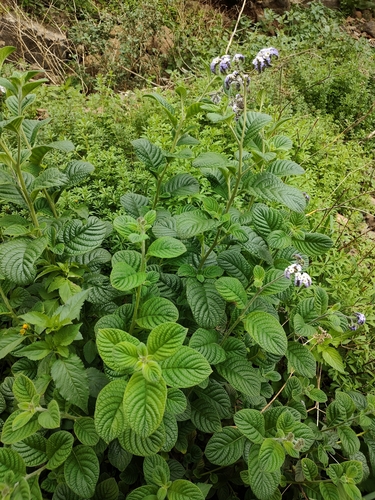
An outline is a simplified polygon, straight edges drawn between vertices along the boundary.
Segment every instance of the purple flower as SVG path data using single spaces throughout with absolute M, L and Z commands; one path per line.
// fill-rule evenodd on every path
M 358 326 L 354 324 L 353 324 L 349 326 L 349 329 L 353 331 L 357 330 Z
M 265 48 L 260 50 L 255 58 L 254 57 L 253 63 L 254 67 L 259 73 L 263 71 L 266 67 L 270 67 L 271 65 L 271 60 L 272 56 L 279 57 L 279 55 L 278 50 L 272 47 L 269 48 Z
M 220 63 L 221 59 L 220 57 L 217 57 L 213 59 L 210 65 L 210 69 L 212 73 L 216 74 L 216 70 L 219 63 Z
M 305 192 L 302 193 L 305 198 L 307 204 L 308 203 L 310 202 L 310 196 Z
M 229 55 L 222 55 L 220 59 L 219 69 L 221 73 L 225 73 L 226 71 L 230 69 L 231 60 Z
M 245 56 L 239 53 L 234 55 L 232 61 L 235 63 L 243 62 L 245 60 Z
M 287 267 L 284 271 L 284 277 L 287 277 L 285 278 L 290 279 L 290 276 L 293 274 L 298 273 L 300 274 L 302 270 L 302 269 L 301 265 L 294 263 Z
M 312 283 L 312 279 L 308 273 L 295 272 L 295 286 L 299 286 L 304 285 L 306 288 L 311 286 Z
M 366 320 L 366 318 L 364 314 L 357 312 L 353 314 L 357 317 L 357 323 L 358 325 L 362 325 L 365 324 Z

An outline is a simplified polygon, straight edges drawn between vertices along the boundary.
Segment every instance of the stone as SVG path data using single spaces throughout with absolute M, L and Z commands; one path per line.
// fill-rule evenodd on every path
M 368 33 L 371 37 L 375 38 L 375 21 L 373 20 L 366 22 L 361 28 L 364 32 Z

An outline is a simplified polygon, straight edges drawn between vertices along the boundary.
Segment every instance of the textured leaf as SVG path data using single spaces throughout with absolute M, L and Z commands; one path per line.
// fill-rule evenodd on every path
M 284 462 L 285 458 L 285 452 L 282 445 L 274 439 L 270 438 L 266 438 L 261 445 L 258 458 L 261 469 L 265 472 L 273 472 L 279 470 Z
M 118 371 L 123 372 L 132 371 L 135 367 L 139 359 L 137 348 L 133 343 L 129 342 L 120 342 L 119 344 L 115 345 L 112 351 L 113 360 L 114 366 L 116 366 Z
M 305 377 L 312 378 L 316 375 L 316 363 L 315 359 L 313 355 L 310 351 L 307 346 L 303 345 L 298 342 L 288 342 L 288 346 L 286 354 L 290 368 L 294 369 L 296 372 Z
M 345 369 L 340 353 L 333 347 L 324 347 L 324 350 L 322 351 L 322 355 L 325 362 L 332 367 L 341 373 L 345 373 Z
M 241 253 L 237 251 L 225 250 L 219 254 L 217 260 L 220 267 L 224 269 L 229 276 L 236 278 L 241 282 L 244 287 L 248 286 L 250 275 L 251 277 L 252 267 Z
M 149 456 L 153 455 L 158 452 L 161 448 L 164 442 L 165 438 L 165 433 L 164 426 L 161 426 L 152 434 L 146 438 L 139 436 L 133 431 L 129 428 L 124 431 L 124 432 L 119 438 L 120 443 L 123 448 L 134 455 L 139 456 Z
M 117 365 L 113 358 L 113 350 L 116 345 L 122 342 L 130 342 L 136 346 L 139 344 L 139 340 L 134 337 L 126 332 L 122 330 L 114 328 L 100 328 L 97 335 L 96 342 L 99 353 L 101 357 L 105 363 L 108 367 L 115 371 L 121 371 Z
M 195 320 L 201 328 L 215 328 L 222 322 L 225 316 L 225 302 L 217 291 L 214 284 L 214 280 L 206 280 L 203 284 L 192 278 L 187 279 L 187 287 L 186 291 L 187 295 L 187 299 Z
M 189 174 L 177 174 L 164 184 L 162 188 L 162 193 L 168 193 L 172 196 L 190 196 L 199 193 L 199 183 L 196 178 Z
M 152 297 L 141 306 L 137 319 L 137 324 L 143 328 L 148 329 L 152 329 L 163 323 L 171 322 L 175 322 L 178 320 L 179 314 L 178 310 L 172 302 L 162 297 Z
M 267 168 L 267 171 L 275 175 L 280 177 L 294 175 L 301 175 L 305 173 L 304 169 L 298 164 L 290 160 L 276 160 L 269 164 Z
M 52 429 L 60 427 L 60 412 L 58 403 L 54 400 L 51 400 L 47 407 L 47 411 L 41 412 L 38 417 L 38 421 L 41 426 L 46 429 Z
M 322 496 L 324 500 L 340 500 L 340 494 L 336 485 L 332 483 L 326 483 L 320 482 L 319 485 L 319 489 Z
M 170 477 L 170 471 L 167 462 L 159 455 L 155 455 L 151 456 L 145 457 L 143 464 L 143 471 L 145 479 L 148 484 L 155 484 L 161 486 L 165 484 L 169 481 Z M 162 481 L 163 478 L 166 481 Z
M 34 384 L 29 378 L 22 374 L 19 374 L 15 379 L 12 389 L 14 395 L 18 402 L 31 402 L 32 398 L 37 394 Z
M 165 412 L 163 419 L 163 424 L 165 431 L 165 436 L 163 444 L 160 451 L 170 452 L 175 446 L 177 442 L 178 438 L 179 431 L 176 416 L 171 413 Z
M 107 443 L 120 436 L 125 426 L 125 418 L 123 404 L 125 390 L 127 382 L 123 379 L 119 379 L 111 382 L 102 389 L 99 394 L 97 399 L 94 418 L 96 430 L 101 438 Z
M 95 493 L 93 500 L 118 500 L 119 492 L 119 488 L 115 478 L 111 477 L 102 481 L 96 486 Z
M 12 282 L 21 285 L 26 285 L 31 283 L 34 279 L 37 272 L 36 267 L 36 263 L 46 246 L 47 242 L 45 238 L 40 238 L 32 240 L 28 239 L 19 238 L 2 244 L 0 248 L 0 272 Z
M 78 356 L 74 354 L 70 354 L 68 358 L 60 358 L 53 363 L 51 370 L 51 374 L 57 388 L 62 396 L 68 401 L 79 407 L 84 411 L 87 411 L 87 404 L 89 393 L 87 375 L 82 362 Z
M 128 291 L 133 289 L 141 285 L 146 281 L 147 277 L 147 273 L 143 272 L 136 272 L 132 267 L 127 264 L 123 262 L 118 262 L 113 265 L 112 271 L 110 277 L 111 285 L 118 290 L 124 291 Z
M 4 448 L 0 448 L 0 481 L 3 482 L 6 476 L 9 471 L 13 472 L 15 476 L 15 480 L 19 479 L 26 474 L 26 468 L 25 463 L 22 457 L 17 452 L 12 449 L 2 447 Z
M 65 225 L 59 237 L 59 241 L 64 244 L 64 253 L 69 256 L 75 256 L 82 255 L 100 246 L 107 233 L 108 226 L 105 222 L 95 217 L 89 217 L 86 224 L 83 224 L 82 221 L 77 219 L 71 220 Z
M 302 240 L 294 238 L 292 239 L 293 245 L 298 251 L 310 256 L 317 256 L 321 255 L 329 250 L 333 246 L 333 241 L 326 235 L 319 233 L 305 233 L 305 238 Z
M 208 377 L 212 371 L 210 366 L 206 359 L 201 354 L 189 347 L 185 346 L 181 346 L 173 356 L 165 360 L 160 362 L 162 369 L 162 374 L 168 386 L 179 388 L 186 388 L 200 383 Z
M 268 245 L 272 248 L 280 249 L 284 249 L 290 247 L 292 243 L 291 237 L 285 232 L 281 230 L 275 230 L 270 233 L 266 238 Z
M 116 264 L 118 262 L 124 262 L 130 266 L 136 271 L 139 271 L 141 264 L 141 259 L 142 261 L 141 255 L 139 252 L 132 250 L 120 250 L 113 255 L 112 260 L 112 265 Z
M 37 419 L 37 415 L 34 415 L 26 424 L 19 428 L 13 431 L 13 423 L 18 416 L 23 413 L 21 410 L 17 410 L 10 415 L 6 421 L 2 429 L 1 440 L 4 444 L 12 444 L 21 441 L 30 436 L 39 430 L 40 426 Z
M 256 232 L 260 234 L 261 236 L 266 237 L 272 232 L 281 228 L 283 223 L 282 217 L 279 211 L 271 208 L 266 205 L 259 203 L 254 205 L 251 213 L 253 218 L 252 222 L 253 222 Z
M 241 309 L 245 308 L 247 301 L 247 295 L 245 290 L 243 286 L 240 281 L 236 278 L 226 277 L 221 277 L 215 282 L 215 286 L 220 295 L 228 302 L 234 302 L 237 308 Z
M 154 500 L 154 496 L 157 499 L 156 494 L 158 490 L 158 486 L 154 485 L 145 485 L 135 489 L 128 494 L 126 498 L 126 500 L 144 500 L 148 498 Z
M 267 472 L 263 471 L 260 465 L 258 457 L 260 446 L 255 445 L 250 448 L 248 464 L 249 466 L 249 480 L 252 491 L 259 500 L 269 500 L 276 490 L 281 479 L 280 469 L 273 472 Z
M 288 289 L 291 285 L 291 280 L 284 277 L 284 272 L 276 269 L 271 269 L 266 272 L 263 283 L 262 288 L 261 295 L 271 295 L 280 293 Z
M 24 341 L 24 337 L 20 336 L 19 332 L 15 333 L 12 333 L 12 330 L 8 331 L 4 330 L 3 333 L 0 333 L 0 359 L 4 358 L 8 354 L 13 351 L 16 347 Z
M 249 333 L 256 343 L 260 345 L 267 352 L 278 355 L 285 355 L 287 348 L 287 338 L 284 330 L 276 318 L 267 313 L 261 312 L 252 312 L 245 318 L 244 322 L 245 330 Z
M 74 436 L 70 433 L 66 431 L 57 431 L 50 436 L 47 442 L 46 449 L 48 460 L 46 467 L 51 470 L 55 469 L 65 462 L 72 450 L 74 440 Z
M 125 195 L 121 196 L 120 201 L 121 205 L 124 207 L 125 211 L 133 217 L 137 218 L 142 215 L 141 210 L 142 208 L 149 205 L 150 201 L 148 197 L 138 194 L 131 192 L 127 192 Z
M 237 412 L 234 416 L 234 421 L 237 427 L 242 434 L 248 439 L 252 442 L 256 444 L 260 444 L 264 441 L 265 429 L 265 424 L 263 415 L 260 411 L 252 409 L 244 409 Z
M 25 463 L 28 467 L 33 467 L 38 466 L 48 461 L 46 450 L 47 441 L 44 437 L 37 433 L 36 433 L 21 441 L 13 444 L 12 447 L 23 459 Z
M 135 372 L 132 376 L 125 389 L 124 402 L 124 408 L 126 420 L 132 429 L 140 436 L 145 438 L 154 433 L 161 423 L 164 412 L 167 394 L 167 389 L 164 380 L 162 379 L 155 383 L 147 381 L 141 372 Z
M 153 144 L 147 139 L 138 139 L 131 142 L 135 150 L 136 154 L 139 159 L 145 164 L 146 168 L 150 169 L 155 171 L 161 165 L 165 162 L 165 157 L 161 149 L 157 146 Z
M 64 172 L 65 176 L 69 179 L 66 185 L 66 188 L 78 185 L 90 175 L 94 171 L 94 167 L 91 163 L 78 160 L 74 160 L 69 162 Z
M 206 458 L 212 463 L 217 465 L 224 466 L 234 464 L 242 455 L 245 442 L 245 438 L 240 431 L 232 427 L 224 427 L 221 432 L 217 432 L 211 437 L 207 444 L 205 451 Z
M 131 462 L 132 456 L 129 452 L 123 449 L 117 439 L 114 440 L 109 443 L 108 454 L 108 459 L 111 464 L 120 471 L 124 471 Z
M 99 435 L 97 433 L 95 426 L 94 419 L 87 417 L 81 417 L 76 419 L 74 423 L 74 431 L 77 437 L 82 444 L 89 446 L 94 446 L 98 443 L 99 439 Z
M 245 144 L 252 139 L 256 138 L 261 130 L 268 124 L 272 121 L 272 117 L 266 114 L 253 111 L 248 111 L 245 116 L 247 117 L 241 116 L 236 125 L 236 130 L 238 137 L 241 137 L 245 121 L 245 135 L 244 144 Z
M 314 461 L 308 458 L 302 458 L 301 462 L 302 470 L 303 474 L 307 481 L 313 481 L 318 474 L 318 470 L 317 466 Z
M 200 328 L 198 328 L 191 337 L 189 342 L 189 346 L 194 349 L 201 353 L 207 360 L 211 364 L 217 364 L 222 362 L 225 360 L 226 356 L 225 350 L 219 345 L 219 335 L 217 331 L 213 330 L 207 330 Z
M 172 388 L 167 389 L 166 411 L 176 415 L 184 412 L 187 406 L 187 402 L 186 397 L 182 391 L 178 389 Z
M 93 449 L 88 446 L 79 445 L 74 448 L 64 464 L 64 476 L 67 484 L 74 492 L 80 496 L 87 497 L 93 496 L 96 484 L 99 477 L 99 461 Z
M 341 440 L 341 444 L 342 448 L 347 455 L 352 455 L 358 452 L 360 448 L 360 443 L 359 439 L 356 434 L 355 431 L 348 426 L 341 426 L 337 428 L 337 432 L 340 440 Z
M 186 239 L 202 234 L 207 231 L 212 230 L 219 224 L 215 220 L 208 218 L 204 212 L 197 210 L 186 212 L 181 214 L 174 217 L 176 221 L 176 227 L 178 235 L 181 239 Z
M 222 167 L 226 167 L 230 164 L 229 160 L 223 155 L 217 153 L 211 152 L 204 152 L 199 155 L 192 163 L 193 167 L 200 168 Z
M 191 406 L 192 410 L 191 415 L 191 419 L 196 428 L 201 431 L 207 433 L 212 433 L 217 432 L 221 430 L 221 420 L 219 415 L 214 406 L 209 402 L 202 399 L 199 399 L 192 402 Z
M 31 191 L 39 191 L 43 189 L 48 189 L 54 187 L 60 187 L 66 184 L 68 181 L 68 177 L 57 168 L 48 168 L 41 173 L 34 181 L 31 186 Z
M 213 406 L 214 406 L 221 419 L 228 418 L 229 415 L 231 415 L 231 402 L 228 393 L 222 385 L 218 382 L 212 379 L 210 379 L 207 387 L 203 389 L 199 387 L 195 387 L 195 392 L 199 397 L 201 399 L 209 402 Z
M 260 379 L 257 373 L 247 360 L 239 356 L 233 355 L 220 364 L 216 366 L 218 373 L 223 377 L 238 391 L 251 397 L 258 397 L 260 393 Z
M 185 246 L 181 241 L 176 239 L 169 236 L 165 236 L 155 240 L 148 249 L 147 253 L 148 255 L 164 259 L 173 258 L 177 257 L 185 253 L 187 250 Z
M 204 500 L 204 496 L 198 486 L 186 480 L 178 479 L 172 483 L 168 490 L 168 500 Z
M 161 361 L 173 355 L 183 343 L 187 333 L 187 329 L 176 323 L 168 322 L 169 323 L 164 323 L 157 326 L 151 331 L 147 341 L 148 354 L 153 356 L 154 360 Z
M 264 199 L 268 201 L 276 201 L 286 206 L 296 212 L 303 212 L 306 205 L 306 201 L 302 192 L 295 188 L 285 184 L 275 175 L 269 172 L 261 172 L 263 173 L 254 174 L 249 178 L 247 187 L 252 194 L 260 199 Z
M 262 237 L 250 228 L 246 226 L 241 226 L 240 228 L 243 235 L 247 237 L 247 241 L 240 241 L 241 246 L 249 253 L 257 258 L 265 261 L 271 265 L 273 260 L 267 244 Z

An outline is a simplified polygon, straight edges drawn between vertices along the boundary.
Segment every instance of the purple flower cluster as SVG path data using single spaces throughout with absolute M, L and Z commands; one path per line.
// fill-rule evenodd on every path
M 279 57 L 279 53 L 277 49 L 273 47 L 269 47 L 271 48 L 265 48 L 260 50 L 257 55 L 252 62 L 254 66 L 255 69 L 260 73 L 267 67 L 271 67 L 271 58 L 274 57 Z
M 235 86 L 236 90 L 240 90 L 244 85 L 249 86 L 250 82 L 250 78 L 249 75 L 245 74 L 241 74 L 236 70 L 232 73 L 228 74 L 225 78 L 224 82 L 224 86 L 226 90 L 229 90 L 231 86 Z
M 219 67 L 219 73 L 226 74 L 231 68 L 232 63 L 237 69 L 240 63 L 244 62 L 245 58 L 242 54 L 235 54 L 232 58 L 229 54 L 222 55 L 224 56 L 214 58 L 210 64 L 210 68 L 212 73 L 217 74 L 217 70 Z
M 295 286 L 300 286 L 304 285 L 306 287 L 310 287 L 312 283 L 312 279 L 308 273 L 304 272 L 302 272 L 302 267 L 299 263 L 294 263 L 287 267 L 284 271 L 284 276 L 288 279 L 290 279 L 291 275 L 294 275 L 294 282 Z
M 357 320 L 356 324 L 352 323 L 349 327 L 350 330 L 354 331 L 358 329 L 358 326 L 361 326 L 365 324 L 366 320 L 366 318 L 364 314 L 359 312 L 355 312 L 354 315 L 355 316 Z

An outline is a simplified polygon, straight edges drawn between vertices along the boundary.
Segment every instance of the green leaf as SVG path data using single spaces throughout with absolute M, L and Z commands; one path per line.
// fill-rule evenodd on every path
M 27 482 L 25 478 L 21 478 L 15 486 L 12 495 L 12 500 L 29 500 L 31 497 L 29 484 Z
M 168 489 L 168 500 L 205 500 L 203 494 L 199 488 L 194 484 L 186 480 L 178 479 L 172 483 L 172 484 Z
M 340 495 L 338 489 L 336 485 L 332 483 L 326 483 L 320 482 L 319 485 L 319 489 L 322 496 L 324 500 L 340 500 Z
M 261 172 L 263 173 L 253 174 L 247 179 L 247 188 L 250 192 L 253 195 L 260 199 L 278 202 L 296 212 L 304 212 L 306 201 L 302 192 L 295 188 L 285 184 L 276 176 L 269 172 Z
M 93 500 L 118 500 L 119 494 L 119 488 L 115 478 L 111 477 L 102 481 L 96 486 L 95 493 Z
M 290 160 L 276 160 L 268 164 L 267 171 L 275 175 L 280 177 L 294 175 L 301 175 L 305 173 L 305 170 L 298 164 Z
M 171 413 L 177 415 L 185 411 L 187 404 L 186 396 L 184 394 L 181 390 L 174 388 L 167 389 L 166 411 Z
M 324 350 L 322 351 L 322 355 L 325 362 L 330 366 L 341 373 L 346 374 L 345 369 L 340 353 L 333 347 L 329 347 L 324 346 Z
M 179 314 L 178 310 L 172 302 L 162 297 L 152 297 L 141 306 L 137 319 L 137 324 L 141 327 L 147 329 L 152 329 L 163 323 L 171 322 L 175 322 L 178 320 Z
M 252 442 L 256 444 L 260 444 L 264 441 L 265 429 L 265 424 L 263 415 L 260 411 L 253 409 L 244 409 L 237 412 L 234 416 L 234 421 L 239 431 L 248 439 Z
M 245 288 L 248 286 L 252 270 L 251 266 L 242 254 L 238 251 L 229 250 L 225 250 L 219 254 L 217 258 L 218 265 L 225 270 L 228 275 L 239 280 Z
M 193 278 L 188 278 L 186 290 L 187 300 L 192 311 L 195 320 L 201 328 L 214 328 L 221 324 L 225 316 L 225 302 L 217 291 L 214 284 L 214 280 L 205 280 L 204 284 Z
M 171 196 L 191 196 L 199 193 L 199 183 L 196 178 L 189 174 L 178 174 L 173 177 L 163 185 L 162 190 L 162 194 L 168 194 Z
M 139 340 L 134 337 L 126 332 L 122 330 L 114 328 L 100 328 L 98 331 L 96 341 L 97 347 L 100 355 L 103 360 L 108 367 L 115 371 L 121 371 L 117 365 L 113 358 L 113 350 L 116 345 L 122 342 L 130 342 L 136 346 L 139 344 Z
M 318 256 L 328 251 L 333 245 L 333 241 L 326 235 L 319 233 L 305 233 L 303 240 L 292 238 L 293 246 L 300 252 L 310 256 Z
M 46 450 L 47 441 L 44 437 L 37 433 L 36 433 L 21 441 L 13 444 L 12 447 L 23 459 L 28 467 L 33 467 L 38 466 L 48 461 Z
M 228 418 L 228 416 L 232 414 L 231 407 L 231 402 L 228 393 L 225 389 L 223 385 L 216 381 L 212 379 L 210 379 L 207 387 L 203 389 L 199 387 L 194 388 L 196 394 L 198 395 L 200 399 L 207 401 L 213 406 L 214 406 L 221 419 Z
M 36 361 L 45 358 L 52 350 L 45 341 L 38 341 L 24 347 L 17 352 L 20 354 L 27 357 L 28 359 Z
M 129 291 L 141 285 L 146 281 L 147 277 L 147 272 L 137 272 L 130 266 L 124 262 L 118 262 L 113 265 L 112 271 L 110 275 L 110 279 L 112 286 L 118 290 L 125 291 Z
M 77 437 L 82 444 L 89 446 L 94 446 L 98 443 L 99 439 L 99 435 L 97 433 L 95 426 L 94 419 L 89 417 L 80 417 L 75 420 L 74 425 L 74 431 Z
M 201 153 L 192 163 L 192 166 L 198 168 L 225 167 L 229 165 L 230 161 L 223 155 L 217 153 L 211 152 Z
M 281 228 L 283 224 L 283 220 L 281 215 L 279 211 L 260 203 L 254 205 L 252 211 L 253 221 L 254 227 L 257 233 L 264 237 L 266 237 L 272 232 Z
M 326 402 L 328 398 L 326 394 L 322 390 L 315 388 L 312 389 L 306 392 L 306 395 L 311 399 L 320 403 L 324 403 Z
M 19 374 L 15 379 L 12 390 L 14 395 L 18 402 L 30 402 L 37 393 L 33 382 L 29 378 L 22 374 Z
M 21 427 L 13 431 L 13 423 L 17 417 L 23 413 L 21 410 L 17 410 L 9 416 L 4 425 L 2 429 L 1 440 L 4 444 L 12 444 L 21 441 L 30 436 L 39 430 L 40 426 L 37 419 L 37 415 L 35 415 L 26 423 Z
M 5 46 L 0 49 L 0 70 L 3 64 L 3 63 L 8 56 L 16 50 L 16 47 L 10 46 Z
M 208 218 L 206 214 L 198 209 L 193 211 L 185 212 L 181 214 L 174 217 L 176 221 L 176 228 L 178 236 L 182 239 L 187 239 L 204 233 L 204 232 L 212 230 L 218 226 L 218 222 L 212 219 Z
M 133 343 L 129 342 L 120 342 L 119 344 L 115 345 L 112 351 L 114 366 L 116 366 L 118 371 L 122 372 L 130 370 L 131 372 L 135 367 L 139 358 L 137 347 Z
M 202 328 L 198 328 L 191 337 L 189 342 L 189 346 L 194 349 L 201 353 L 207 360 L 211 364 L 217 364 L 222 362 L 226 359 L 226 355 L 225 351 L 219 344 L 219 333 L 214 330 L 206 330 Z
M 180 241 L 176 239 L 169 236 L 165 236 L 155 240 L 150 246 L 147 252 L 148 255 L 164 259 L 173 258 L 177 257 L 185 253 L 187 250 L 184 244 Z
M 120 436 L 125 426 L 125 419 L 123 401 L 127 382 L 122 379 L 118 379 L 111 382 L 102 389 L 99 394 L 96 403 L 94 419 L 96 430 L 101 438 L 107 443 Z
M 156 454 L 160 450 L 164 443 L 165 439 L 165 430 L 163 424 L 152 434 L 146 438 L 144 438 L 138 435 L 131 429 L 127 428 L 124 432 L 119 438 L 120 443 L 123 448 L 134 455 L 139 456 L 150 456 Z
M 220 295 L 228 302 L 234 302 L 238 309 L 244 309 L 246 305 L 247 301 L 247 295 L 245 290 L 243 286 L 240 281 L 236 278 L 226 277 L 222 277 L 215 282 L 215 286 Z
M 307 481 L 313 481 L 318 474 L 318 468 L 314 461 L 308 458 L 302 458 L 301 462 L 302 470 L 303 474 Z
M 162 165 L 165 161 L 165 157 L 161 149 L 157 146 L 153 144 L 147 139 L 138 139 L 131 142 L 135 150 L 136 154 L 139 159 L 144 163 L 147 169 L 154 171 L 156 171 L 160 165 Z
M 159 455 L 154 455 L 152 456 L 145 457 L 143 464 L 143 471 L 145 479 L 148 484 L 155 484 L 159 486 L 165 485 L 170 479 L 170 471 L 167 462 Z
M 244 323 L 245 328 L 257 344 L 258 344 L 267 352 L 278 355 L 285 355 L 287 348 L 287 338 L 284 330 L 277 319 L 269 314 L 264 312 L 256 312 L 251 313 L 245 318 Z
M 172 357 L 160 362 L 160 366 L 162 367 L 162 373 L 167 385 L 177 388 L 186 388 L 200 383 L 208 377 L 212 371 L 210 366 L 206 359 L 201 354 L 189 347 L 185 346 L 181 346 L 178 350 Z
M 96 484 L 99 477 L 99 461 L 93 449 L 88 446 L 79 445 L 74 448 L 64 464 L 64 476 L 67 484 L 74 492 L 80 496 L 86 497 L 90 497 L 94 495 Z
M 154 360 L 161 361 L 173 355 L 182 345 L 186 336 L 187 329 L 176 323 L 168 322 L 169 323 L 164 323 L 157 326 L 151 331 L 147 341 L 148 354 L 152 356 Z
M 15 330 L 4 330 L 0 335 L 0 359 L 4 358 L 8 354 L 13 351 L 16 347 L 24 341 L 25 337 L 21 336 L 18 332 L 16 334 L 11 332 Z
M 64 463 L 70 454 L 71 453 L 74 440 L 74 436 L 70 432 L 64 431 L 57 431 L 50 436 L 47 442 L 46 449 L 48 460 L 46 467 L 47 469 L 52 470 L 57 468 Z
M 144 499 L 154 500 L 155 497 L 157 499 L 156 494 L 158 490 L 158 486 L 154 485 L 145 485 L 135 489 L 128 494 L 126 498 L 126 500 L 146 500 Z
M 100 246 L 107 233 L 108 226 L 105 222 L 95 217 L 89 217 L 86 224 L 83 224 L 81 220 L 75 219 L 67 222 L 59 235 L 58 241 L 64 244 L 64 253 L 69 256 L 77 256 L 82 255 Z
M 153 93 L 148 94 L 144 94 L 143 97 L 151 98 L 152 99 L 157 101 L 167 115 L 171 123 L 174 127 L 178 124 L 177 119 L 174 115 L 175 115 L 175 110 L 174 108 L 165 98 L 158 94 L 153 92 Z
M 313 378 L 316 374 L 316 363 L 315 359 L 313 355 L 310 351 L 307 346 L 303 345 L 298 342 L 288 342 L 286 356 L 288 360 L 289 370 L 293 369 L 294 370 L 301 375 L 308 378 Z
M 120 471 L 124 471 L 131 462 L 132 456 L 129 452 L 123 449 L 117 439 L 114 440 L 109 443 L 108 454 L 108 459 L 111 464 Z
M 60 187 L 64 185 L 68 182 L 68 177 L 57 168 L 48 168 L 41 173 L 33 182 L 30 188 L 31 192 L 39 191 L 45 189 L 56 187 Z
M 210 439 L 207 444 L 205 451 L 206 458 L 215 465 L 226 466 L 233 464 L 239 460 L 242 455 L 245 442 L 245 438 L 239 430 L 232 427 L 224 427 L 221 432 L 215 433 Z
M 266 114 L 253 111 L 248 111 L 245 116 L 247 117 L 241 116 L 236 125 L 236 132 L 239 138 L 243 132 L 243 128 L 245 128 L 245 133 L 244 144 L 246 144 L 252 139 L 256 138 L 261 130 L 268 124 L 272 121 L 272 117 Z M 245 127 L 243 126 L 245 121 Z
M 59 406 L 56 400 L 51 400 L 48 405 L 47 410 L 40 413 L 38 417 L 38 421 L 41 426 L 46 429 L 52 429 L 60 427 L 60 413 Z
M 268 245 L 272 248 L 280 249 L 284 249 L 291 246 L 292 242 L 291 238 L 285 231 L 279 230 L 275 230 L 270 233 L 266 238 Z
M 360 448 L 360 443 L 359 439 L 356 434 L 355 431 L 348 426 L 341 426 L 337 428 L 338 437 L 341 441 L 341 445 L 346 455 L 352 455 L 358 452 Z
M 263 283 L 262 288 L 261 295 L 272 295 L 280 293 L 288 289 L 291 285 L 291 280 L 284 277 L 284 272 L 276 269 L 271 269 L 266 272 Z
M 68 401 L 77 406 L 86 412 L 87 410 L 87 404 L 89 395 L 87 375 L 82 361 L 76 354 L 69 354 L 69 358 L 60 358 L 53 363 L 51 370 L 51 374 L 57 388 L 62 396 Z
M 32 283 L 37 273 L 36 263 L 47 245 L 47 240 L 41 237 L 33 240 L 30 239 L 20 238 L 2 244 L 0 248 L 0 272 L 13 283 L 21 285 L 27 285 Z
M 247 237 L 247 241 L 240 241 L 241 246 L 249 253 L 259 259 L 263 260 L 269 264 L 272 264 L 273 260 L 267 244 L 261 236 L 260 236 L 248 226 L 241 226 L 240 228 L 243 235 Z
M 223 377 L 238 391 L 251 397 L 259 397 L 260 391 L 260 379 L 258 374 L 247 360 L 238 356 L 234 355 L 231 356 L 222 363 L 216 366 L 218 373 Z
M 255 496 L 260 500 L 269 500 L 276 491 L 281 479 L 281 474 L 279 469 L 272 472 L 267 472 L 262 470 L 258 456 L 259 456 L 259 445 L 253 445 L 250 449 L 248 462 L 249 468 L 249 480 L 251 488 Z
M 284 462 L 285 458 L 285 452 L 281 444 L 277 441 L 271 438 L 266 438 L 263 442 L 260 447 L 258 459 L 259 459 L 259 464 L 263 472 L 273 472 L 279 470 Z
M 191 420 L 198 430 L 207 433 L 212 433 L 216 432 L 221 431 L 221 420 L 219 415 L 215 407 L 208 401 L 202 399 L 198 399 L 191 403 Z
M 25 463 L 22 457 L 17 452 L 12 449 L 2 447 L 4 448 L 0 448 L 0 481 L 3 482 L 10 471 L 14 472 L 14 480 L 16 481 L 26 474 L 26 468 Z
M 78 160 L 74 160 L 69 162 L 64 172 L 65 176 L 69 179 L 65 187 L 68 188 L 79 184 L 87 178 L 90 174 L 94 172 L 94 167 L 91 163 L 83 161 Z
M 121 205 L 124 207 L 125 211 L 133 217 L 137 218 L 144 214 L 140 210 L 149 205 L 150 201 L 148 197 L 135 193 L 131 192 L 127 192 L 125 195 L 121 196 L 120 201 Z
M 145 438 L 154 433 L 161 423 L 164 412 L 167 394 L 167 389 L 165 383 L 162 379 L 155 383 L 147 381 L 140 372 L 136 372 L 132 376 L 125 389 L 124 402 L 125 417 L 127 422 L 134 431 L 140 436 Z

